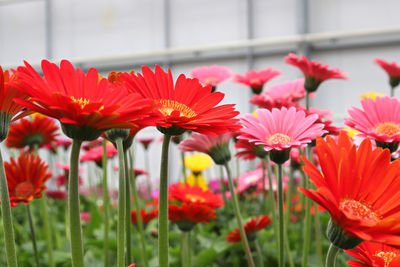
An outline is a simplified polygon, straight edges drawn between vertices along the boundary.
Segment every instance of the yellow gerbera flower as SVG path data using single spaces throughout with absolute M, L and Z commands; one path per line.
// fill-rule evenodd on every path
M 198 174 L 196 175 L 192 173 L 193 174 L 189 174 L 186 179 L 186 183 L 190 185 L 191 186 L 198 186 L 204 190 L 208 189 L 208 187 L 207 182 L 202 174 Z
M 207 169 L 212 165 L 213 161 L 209 155 L 200 153 L 196 153 L 189 156 L 186 156 L 184 160 L 185 167 L 189 169 L 194 173 L 201 173 L 202 171 Z

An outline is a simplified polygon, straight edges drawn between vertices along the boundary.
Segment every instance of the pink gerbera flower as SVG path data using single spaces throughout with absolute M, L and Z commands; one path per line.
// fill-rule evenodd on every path
M 283 83 L 276 84 L 267 88 L 261 95 L 255 95 L 250 99 L 250 103 L 258 106 L 261 108 L 265 108 L 269 109 L 276 108 L 297 106 L 298 105 L 297 101 L 305 97 L 306 96 L 306 92 L 304 88 L 304 79 L 299 79 L 292 81 L 287 81 Z
M 232 76 L 232 71 L 228 68 L 223 66 L 213 65 L 212 66 L 208 66 L 198 67 L 190 71 L 190 76 L 194 78 L 197 78 L 203 85 L 207 85 L 212 87 L 212 91 L 213 93 L 216 89 L 217 85 L 218 85 Z
M 272 158 L 274 154 L 271 154 L 271 158 L 275 163 L 282 164 L 289 158 L 289 152 L 291 148 L 297 147 L 301 147 L 310 142 L 318 136 L 323 135 L 326 131 L 323 130 L 324 124 L 315 123 L 319 116 L 315 114 L 307 116 L 304 111 L 298 111 L 293 107 L 288 109 L 283 107 L 282 109 L 272 109 L 272 111 L 264 109 L 257 109 L 256 111 L 257 117 L 249 114 L 245 115 L 241 120 L 242 124 L 246 127 L 240 130 L 241 134 L 238 139 L 246 139 L 258 145 L 264 145 L 264 149 L 268 151 L 278 151 L 287 152 L 284 158 L 281 158 L 282 162 L 277 162 Z
M 88 150 L 87 152 L 80 157 L 80 161 L 84 162 L 85 161 L 93 161 L 100 167 L 102 167 L 103 147 L 104 146 L 98 146 Z M 110 143 L 107 143 L 106 148 L 106 153 L 108 158 L 110 158 L 116 155 L 117 155 L 118 152 L 114 145 Z
M 390 63 L 378 58 L 377 57 L 374 61 L 381 66 L 381 68 L 385 70 L 389 77 L 389 82 L 392 88 L 394 88 L 398 86 L 400 82 L 400 66 L 393 62 Z
M 330 79 L 347 79 L 347 74 L 338 69 L 330 69 L 328 65 L 323 65 L 322 63 L 315 61 L 310 61 L 304 56 L 299 56 L 292 53 L 288 53 L 290 54 L 285 58 L 285 63 L 290 64 L 299 68 L 303 73 L 306 79 L 304 86 L 308 92 L 312 92 L 316 91 L 321 82 Z
M 231 132 L 219 135 L 217 137 L 213 137 L 200 134 L 193 132 L 192 137 L 187 139 L 183 141 L 179 144 L 179 149 L 184 152 L 189 151 L 196 151 L 205 153 L 212 157 L 216 164 L 223 164 L 229 161 L 231 157 L 229 149 L 229 142 L 232 136 Z
M 378 146 L 384 146 L 394 142 L 398 144 L 400 140 L 400 100 L 386 96 L 384 97 L 377 97 L 375 101 L 369 98 L 361 101 L 361 104 L 364 110 L 354 107 L 348 110 L 350 118 L 345 119 L 345 124 L 354 129 L 359 130 L 362 137 L 368 137 L 375 140 Z
M 249 72 L 245 72 L 245 74 L 244 75 L 236 74 L 234 78 L 234 81 L 248 86 L 252 88 L 253 93 L 258 95 L 262 92 L 264 84 L 270 80 L 282 74 L 279 70 L 271 68 L 266 68 L 268 69 L 263 69 L 258 71 L 256 70 L 252 70 Z

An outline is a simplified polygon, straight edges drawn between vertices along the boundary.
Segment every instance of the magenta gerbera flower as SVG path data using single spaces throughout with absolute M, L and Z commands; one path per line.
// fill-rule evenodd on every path
M 325 65 L 320 62 L 314 61 L 310 61 L 304 56 L 299 56 L 292 53 L 288 53 L 290 54 L 285 58 L 285 63 L 290 64 L 299 68 L 303 73 L 306 79 L 304 87 L 308 92 L 312 92 L 316 91 L 321 82 L 330 79 L 347 79 L 347 74 L 338 69 L 330 69 L 329 65 Z
M 377 97 L 375 101 L 369 98 L 361 101 L 361 103 L 363 110 L 353 107 L 347 111 L 349 112 L 350 118 L 345 119 L 345 124 L 359 131 L 361 136 L 370 138 L 375 140 L 378 146 L 382 145 L 382 143 L 400 142 L 400 100 L 386 96 L 384 97 Z
M 392 88 L 394 88 L 398 86 L 400 82 L 400 66 L 393 62 L 390 63 L 378 58 L 377 58 L 373 61 L 379 65 L 381 66 L 381 68 L 385 70 L 389 77 L 389 82 Z
M 270 80 L 282 74 L 279 70 L 271 68 L 266 68 L 268 69 L 263 69 L 258 71 L 256 70 L 252 70 L 249 72 L 245 72 L 245 74 L 244 75 L 236 74 L 234 78 L 235 82 L 249 86 L 253 91 L 253 93 L 258 95 L 262 92 L 264 84 Z
M 318 119 L 318 115 L 314 114 L 308 116 L 302 111 L 298 111 L 293 107 L 288 109 L 283 107 L 282 109 L 272 109 L 272 111 L 264 109 L 257 109 L 256 111 L 257 117 L 249 114 L 247 114 L 240 120 L 244 127 L 240 130 L 241 134 L 238 139 L 246 139 L 258 145 L 264 145 L 264 149 L 268 151 L 290 151 L 290 148 L 301 147 L 312 141 L 318 136 L 323 135 L 326 131 L 323 130 L 324 125 L 319 123 L 314 123 Z M 289 156 L 287 152 L 286 162 Z
M 216 88 L 217 85 L 228 79 L 232 76 L 232 71 L 228 68 L 223 66 L 213 65 L 211 66 L 204 66 L 195 68 L 190 71 L 190 76 L 193 78 L 197 78 L 203 85 L 207 85 L 212 87 L 212 92 L 214 92 Z
M 212 157 L 216 164 L 223 164 L 228 161 L 229 161 L 231 157 L 229 149 L 229 142 L 232 136 L 232 133 L 227 133 L 216 136 L 218 137 L 213 137 L 200 134 L 193 132 L 191 138 L 186 139 L 179 144 L 179 149 L 184 152 L 189 151 L 196 151 L 205 153 Z
M 304 88 L 304 79 L 299 79 L 292 81 L 287 81 L 283 83 L 276 84 L 267 88 L 263 93 L 259 95 L 255 95 L 250 99 L 250 103 L 258 106 L 261 108 L 265 108 L 269 109 L 276 108 L 287 107 L 287 108 L 298 105 L 297 101 L 305 97 L 306 96 L 306 92 Z

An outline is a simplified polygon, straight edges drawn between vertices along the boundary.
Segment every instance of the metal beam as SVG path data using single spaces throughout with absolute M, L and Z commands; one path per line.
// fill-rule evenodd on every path
M 400 44 L 400 27 L 386 27 L 388 28 L 347 31 L 301 34 L 289 36 L 256 39 L 209 45 L 184 47 L 178 48 L 167 48 L 145 52 L 93 57 L 71 58 L 70 61 L 76 65 L 80 64 L 84 69 L 90 66 L 108 70 L 117 69 L 129 65 L 134 66 L 139 62 L 142 64 L 150 64 L 155 61 L 163 64 L 168 60 L 172 63 L 187 62 L 187 58 L 191 61 L 199 61 L 222 58 L 226 59 L 242 57 L 244 53 L 247 57 L 247 48 L 254 48 L 254 56 L 265 56 L 279 54 L 286 51 L 297 51 L 299 43 L 306 43 L 312 45 L 313 49 L 320 51 L 351 48 L 385 46 Z M 20 63 L 12 64 L 2 64 L 6 68 L 16 68 Z M 31 62 L 33 66 L 39 66 L 41 62 Z

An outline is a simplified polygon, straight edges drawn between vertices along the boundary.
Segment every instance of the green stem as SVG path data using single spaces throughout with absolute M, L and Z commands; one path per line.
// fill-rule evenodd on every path
M 238 202 L 236 194 L 234 191 L 234 186 L 230 169 L 228 163 L 225 163 L 224 166 L 227 173 L 228 180 L 230 192 L 231 192 L 231 197 L 234 210 L 237 221 L 240 234 L 242 243 L 245 251 L 249 266 L 253 267 L 255 266 L 253 260 L 245 231 L 243 227 L 243 225 Z
M 278 213 L 279 223 L 279 265 L 280 267 L 285 266 L 284 251 L 284 242 L 285 244 L 284 235 L 284 225 L 283 196 L 283 183 L 282 179 L 283 173 L 282 164 L 278 164 L 278 209 L 279 215 Z
M 264 265 L 263 255 L 258 241 L 256 239 L 254 242 L 257 254 L 258 265 L 259 267 L 263 267 Z
M 0 152 L 0 184 L 1 210 L 3 225 L 5 244 L 6 253 L 7 261 L 9 267 L 16 267 L 18 266 L 16 254 L 15 242 L 13 225 L 12 218 L 8 187 L 4 166 L 1 151 Z
M 289 265 L 290 267 L 294 267 L 294 263 L 291 255 L 290 244 L 288 240 L 288 236 L 286 230 L 285 233 L 285 237 L 284 235 L 285 241 L 285 250 L 288 257 Z
M 72 267 L 84 267 L 83 253 L 82 232 L 80 216 L 80 210 L 79 189 L 78 191 L 79 184 L 78 175 L 79 161 L 79 157 L 80 149 L 82 142 L 81 140 L 73 139 L 71 152 L 70 159 L 70 165 L 68 193 L 68 210 L 69 218 L 70 234 L 70 242 L 72 263 Z
M 55 266 L 54 262 L 53 253 L 53 244 L 49 222 L 49 218 L 48 214 L 46 197 L 44 195 L 40 200 L 41 207 L 43 218 L 43 224 L 45 232 L 46 239 L 47 245 L 48 257 L 49 265 L 50 267 L 54 267 Z
M 161 163 L 160 174 L 159 199 L 159 234 L 158 243 L 159 263 L 159 267 L 169 267 L 168 256 L 168 250 L 169 246 L 168 237 L 168 153 L 171 136 L 169 135 L 164 135 L 162 147 Z
M 335 267 L 336 263 L 336 258 L 340 249 L 332 244 L 331 243 L 327 254 L 326 263 L 326 267 Z
M 131 264 L 132 262 L 132 257 L 131 238 L 131 224 L 130 220 L 131 210 L 131 193 L 130 188 L 129 169 L 127 157 L 127 152 L 125 149 L 124 154 L 125 176 L 125 217 L 126 223 L 125 221 L 126 241 L 126 261 L 127 265 Z
M 311 214 L 310 210 L 311 206 L 311 201 L 309 197 L 305 198 L 305 220 L 303 232 L 304 243 L 303 244 L 302 267 L 304 267 L 308 266 L 308 257 L 310 244 L 311 226 Z M 311 146 L 307 146 L 307 158 L 310 159 L 311 157 Z M 309 188 L 310 187 L 309 182 L 306 178 L 305 180 L 305 188 Z
M 292 207 L 291 206 L 292 202 L 291 197 L 292 199 L 292 194 L 294 190 L 294 170 L 291 166 L 290 168 L 289 177 L 288 188 L 286 198 L 286 212 L 285 225 L 286 229 L 289 229 L 288 226 L 290 222 L 291 210 Z
M 266 167 L 265 165 L 267 164 L 265 159 L 262 159 L 261 166 L 262 164 L 262 197 L 261 214 L 267 214 L 267 192 L 265 187 L 266 177 L 265 172 L 266 174 Z
M 141 215 L 140 210 L 139 200 L 136 186 L 134 174 L 133 165 L 132 164 L 130 173 L 132 186 L 132 192 L 134 199 L 134 203 L 136 211 L 137 221 L 140 236 L 141 246 L 141 255 L 143 267 L 148 267 L 148 264 L 146 250 L 146 246 L 144 232 L 144 228 Z M 132 151 L 130 151 L 130 161 L 133 162 L 133 158 Z
M 108 162 L 106 147 L 106 139 L 103 139 L 103 155 L 102 160 L 103 178 L 102 182 L 103 190 L 103 198 L 104 220 L 104 267 L 108 267 L 109 265 L 109 194 L 108 190 L 107 173 L 107 160 Z
M 278 238 L 278 225 L 277 221 L 276 208 L 275 199 L 272 181 L 272 169 L 270 163 L 270 156 L 269 154 L 265 157 L 268 172 L 269 190 L 268 196 L 269 196 L 271 212 L 274 226 L 274 233 L 275 237 L 276 247 L 277 249 L 279 247 Z
M 125 222 L 126 224 L 125 217 L 125 202 L 126 204 L 125 195 L 125 166 L 123 146 L 123 138 L 116 138 L 116 142 L 118 154 L 119 170 L 119 179 L 118 202 L 118 212 L 117 235 L 117 267 L 125 267 Z
M 29 204 L 26 205 L 27 211 L 27 213 L 29 224 L 30 229 L 31 233 L 32 244 L 35 258 L 36 266 L 38 267 L 40 266 L 38 252 L 37 248 L 36 237 L 35 232 L 34 225 L 32 217 L 31 209 Z
M 150 175 L 149 158 L 149 153 L 148 149 L 149 148 L 145 149 L 145 166 L 146 170 L 148 173 L 146 181 L 147 190 L 150 197 L 151 196 L 152 190 L 150 179 Z
M 224 177 L 223 172 L 223 168 L 221 165 L 220 170 L 220 176 L 219 174 L 220 182 L 220 190 L 224 201 L 225 211 L 228 211 L 229 204 L 226 197 L 226 191 Z
M 182 246 L 181 248 L 182 262 L 182 266 L 185 267 L 191 267 L 191 254 L 190 256 L 191 250 L 191 242 L 190 231 L 186 232 L 182 232 L 183 238 Z
M 181 153 L 182 169 L 183 180 L 186 184 L 187 180 L 186 172 L 185 159 L 185 154 L 182 150 L 181 152 L 180 155 Z
M 318 204 L 316 203 L 314 203 L 314 208 L 315 212 L 314 213 L 315 231 L 315 237 L 316 243 L 315 241 L 317 254 L 318 263 L 318 267 L 322 267 L 323 266 L 322 251 L 321 238 L 320 219 L 318 209 Z
M 390 97 L 394 97 L 395 93 L 395 87 L 391 86 L 390 93 Z

